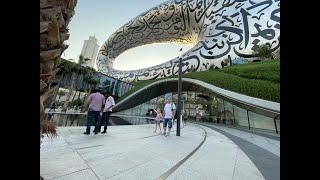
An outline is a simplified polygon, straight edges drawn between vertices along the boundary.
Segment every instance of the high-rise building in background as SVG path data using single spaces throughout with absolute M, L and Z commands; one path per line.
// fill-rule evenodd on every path
M 93 36 L 89 36 L 89 40 L 85 40 L 84 43 L 81 53 L 84 57 L 84 58 L 88 58 L 91 59 L 85 62 L 84 66 L 89 66 L 93 68 L 94 68 L 94 66 L 96 59 L 99 47 L 98 43 L 97 45 L 98 40 Z

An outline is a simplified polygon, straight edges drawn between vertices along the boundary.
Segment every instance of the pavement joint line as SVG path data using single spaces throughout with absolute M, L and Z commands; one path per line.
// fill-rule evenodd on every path
M 276 155 L 276 156 L 280 157 L 280 156 L 269 150 L 264 148 L 264 147 L 259 146 L 259 145 L 249 141 L 245 138 L 240 136 L 235 135 L 225 130 L 221 129 L 218 128 L 213 126 L 214 125 L 205 124 L 197 123 L 193 123 L 196 124 L 202 125 L 215 130 L 223 132 L 229 135 L 234 136 L 243 140 L 247 141 L 249 143 L 256 145 L 265 150 L 271 153 Z M 252 133 L 248 132 L 250 137 L 250 138 L 255 139 L 256 139 L 256 136 L 260 136 L 260 135 L 250 134 Z M 267 137 L 261 136 L 261 137 L 265 138 L 267 142 L 269 142 L 270 144 L 274 144 L 269 141 L 273 139 L 271 139 Z M 221 133 L 221 134 L 225 135 L 222 133 Z M 230 139 L 229 136 L 228 138 Z M 245 130 L 244 132 L 246 132 Z M 257 142 L 256 140 L 255 142 Z
M 94 173 L 96 177 L 100 180 L 100 178 L 98 176 L 89 165 L 88 163 L 81 155 L 77 150 L 79 150 L 89 148 L 101 146 L 105 146 L 103 145 L 98 145 L 81 148 L 77 148 L 79 149 L 73 148 L 71 147 L 71 143 L 64 138 L 62 137 L 63 140 L 69 145 L 72 150 L 76 152 L 85 163 L 85 164 L 89 167 L 85 169 L 89 169 Z M 140 138 L 134 139 L 131 140 L 136 140 L 141 139 L 148 138 L 156 136 L 158 136 L 162 135 L 161 133 L 159 134 L 153 135 Z M 112 176 L 106 178 L 110 178 L 123 173 L 133 168 L 134 168 L 138 166 L 134 166 L 134 167 L 127 169 Z M 60 177 L 71 174 L 79 171 L 74 171 L 76 172 L 74 172 L 60 176 L 58 177 Z M 148 161 L 138 165 L 139 166 L 148 162 Z M 206 130 L 205 132 L 205 136 L 204 140 L 206 137 Z M 170 132 L 174 132 L 177 130 L 174 130 Z M 183 127 L 185 126 L 181 127 L 181 129 L 185 128 Z M 202 144 L 204 142 L 203 140 Z M 196 150 L 198 148 L 197 146 Z M 202 127 L 201 128 L 204 130 Z M 202 145 L 201 142 L 200 144 Z M 84 168 L 83 170 L 85 170 Z M 78 170 L 80 171 L 82 170 Z
M 273 134 L 260 132 L 256 130 L 249 130 L 243 127 L 241 127 L 227 126 L 218 124 L 212 124 L 214 125 L 218 127 L 228 128 L 232 130 L 236 130 L 249 133 L 252 138 L 255 135 L 261 136 L 267 138 L 278 141 L 280 141 L 280 133 L 278 134 Z M 191 123 L 200 124 L 205 125 L 203 124 L 210 125 L 213 123 L 211 123 L 201 122 L 191 121 Z
M 84 168 L 86 169 L 82 169 L 72 172 L 58 176 L 54 177 L 48 180 L 53 180 L 58 178 L 72 174 L 85 170 L 90 169 L 88 168 Z
M 147 163 L 150 161 L 146 161 L 142 163 L 132 167 L 119 172 L 118 173 L 111 176 L 106 177 L 106 179 L 114 177 L 122 174 L 132 169 Z M 162 135 L 163 134 L 158 134 L 156 135 L 155 135 L 144 137 L 145 138 L 156 136 Z M 175 132 L 176 130 L 172 131 L 170 132 Z M 162 154 L 164 154 L 168 153 L 166 152 L 164 153 Z M 155 158 L 150 158 L 153 159 L 157 159 Z M 144 138 L 140 138 L 138 139 L 142 139 Z M 182 129 L 185 127 L 180 128 Z M 206 130 L 205 133 L 206 135 Z
M 255 146 L 263 151 L 267 154 L 272 154 L 267 158 L 274 157 L 273 161 L 279 161 L 280 164 L 280 157 L 265 149 L 240 137 L 233 135 L 232 134 L 212 126 L 203 124 L 202 126 L 205 126 L 218 132 L 222 134 L 228 138 L 236 144 L 248 157 L 261 173 L 264 179 L 280 179 L 280 171 L 278 172 L 274 172 L 275 169 L 272 170 L 272 172 L 270 172 L 270 168 L 273 168 L 278 165 L 276 164 L 267 164 L 263 163 L 263 162 L 268 159 L 261 159 L 261 158 L 258 160 L 254 158 L 257 152 L 253 153 L 255 154 L 250 154 L 250 152 L 244 148 L 240 141 L 247 143 L 246 146 L 250 145 Z
M 85 160 L 82 156 L 77 150 L 78 149 L 72 148 L 72 147 L 70 143 L 71 142 L 69 142 L 62 137 L 63 140 L 68 144 L 70 149 L 78 154 L 80 158 L 84 161 L 85 165 L 89 168 L 86 169 L 90 169 L 97 178 L 99 180 L 100 180 L 100 179 L 97 174 L 96 174 L 88 163 L 87 160 Z
M 145 161 L 137 165 L 135 165 L 127 169 L 121 171 L 111 176 L 106 177 L 106 179 L 114 177 L 122 174 L 130 170 L 145 164 L 151 162 L 148 160 Z M 155 158 L 150 158 L 153 159 L 157 159 Z
M 92 146 L 84 147 L 76 149 L 77 150 L 79 150 L 91 148 L 102 146 L 105 146 L 103 145 L 96 145 Z
M 238 156 L 240 148 L 238 146 L 236 156 L 236 160 L 234 164 L 233 175 L 232 174 L 232 179 L 234 179 L 234 176 L 236 167 L 238 160 Z
M 79 152 L 75 149 L 74 151 L 76 152 L 85 163 L 87 166 L 94 174 L 97 178 L 99 180 L 100 180 L 99 176 L 97 175 L 88 163 L 87 160 L 85 160 Z
M 181 160 L 175 165 L 168 170 L 157 178 L 156 180 L 163 180 L 165 179 L 169 176 L 177 169 L 187 160 L 201 147 L 206 140 L 207 135 L 207 131 L 202 127 L 198 125 L 197 126 L 203 130 L 205 135 L 201 143 L 191 152 L 185 157 Z

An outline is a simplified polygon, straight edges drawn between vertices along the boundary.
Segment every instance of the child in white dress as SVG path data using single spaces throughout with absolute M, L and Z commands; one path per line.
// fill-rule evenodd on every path
M 160 109 L 158 107 L 157 111 L 155 108 L 154 110 L 156 113 L 157 114 L 155 120 L 156 124 L 155 122 L 156 126 L 154 132 L 155 134 L 157 130 L 157 128 L 158 126 L 161 134 L 162 132 L 160 124 L 162 118 L 163 120 L 163 116 Z

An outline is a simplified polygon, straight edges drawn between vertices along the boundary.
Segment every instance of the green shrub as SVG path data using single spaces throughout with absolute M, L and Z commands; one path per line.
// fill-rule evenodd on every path
M 256 54 L 258 57 L 263 58 L 271 58 L 272 56 L 272 51 L 270 47 L 271 46 L 269 46 L 266 44 L 258 46 L 257 47 L 253 49 L 255 55 Z
M 224 68 L 217 70 L 211 70 L 200 72 L 196 72 L 185 74 L 182 77 L 200 80 L 224 89 L 232 91 L 254 97 L 276 102 L 280 102 L 280 64 L 279 60 L 266 60 L 264 61 L 232 66 Z M 141 81 L 133 83 L 134 88 L 129 91 L 119 98 L 118 102 L 125 98 L 134 92 L 140 89 L 145 86 L 161 79 L 157 79 L 155 80 L 151 80 Z M 178 76 L 172 76 L 171 79 Z
M 191 74 L 186 74 L 184 77 L 203 81 L 221 88 L 247 95 L 249 96 L 277 102 L 280 102 L 280 84 L 264 80 L 253 79 L 249 79 L 238 76 L 217 71 L 206 71 L 204 72 L 198 72 Z
M 250 79 L 258 79 L 270 81 L 276 83 L 280 83 L 280 61 L 278 60 L 267 60 L 259 62 L 233 66 L 224 68 L 219 70 L 218 71 L 226 73 L 231 74 Z

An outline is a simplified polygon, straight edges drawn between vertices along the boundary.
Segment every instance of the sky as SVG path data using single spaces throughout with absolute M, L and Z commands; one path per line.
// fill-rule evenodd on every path
M 85 40 L 89 39 L 89 37 L 94 35 L 98 40 L 99 47 L 108 39 L 108 37 L 112 34 L 119 28 L 126 23 L 143 12 L 152 8 L 166 1 L 167 0 L 79 0 L 75 9 L 75 14 L 72 18 L 68 27 L 70 35 L 69 40 L 65 41 L 69 46 L 62 55 L 63 58 L 68 59 L 74 59 L 76 63 L 81 52 L 84 41 Z M 162 63 L 180 55 L 192 47 L 190 45 L 174 44 L 161 44 L 152 44 L 141 46 L 128 50 L 121 54 L 115 59 L 114 68 L 120 70 L 134 70 L 148 67 Z M 178 51 L 183 48 L 182 52 Z

